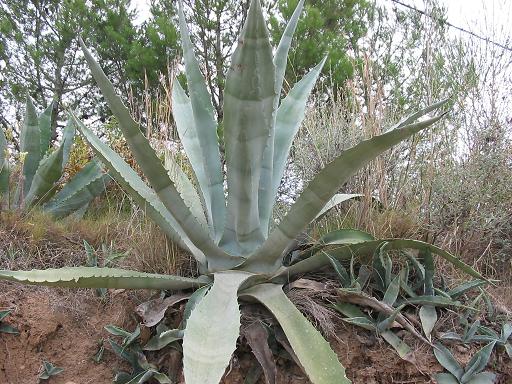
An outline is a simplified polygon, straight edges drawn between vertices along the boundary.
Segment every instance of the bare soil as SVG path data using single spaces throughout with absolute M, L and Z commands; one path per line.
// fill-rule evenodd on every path
M 21 330 L 19 335 L 0 334 L 0 384 L 39 384 L 38 374 L 43 360 L 51 361 L 54 365 L 64 368 L 64 372 L 50 379 L 49 384 L 64 384 L 111 383 L 116 371 L 127 368 L 120 359 L 107 349 L 100 363 L 94 362 L 92 358 L 98 350 L 99 340 L 109 337 L 102 327 L 108 324 L 115 324 L 132 330 L 138 321 L 134 312 L 135 306 L 148 298 L 146 293 L 122 291 L 111 292 L 111 299 L 106 303 L 95 297 L 91 291 L 52 290 L 38 287 L 30 287 L 4 282 L 0 284 L 0 309 L 11 308 L 15 310 L 5 321 Z M 330 341 L 347 369 L 347 374 L 355 384 L 422 383 L 433 383 L 432 374 L 441 370 L 427 346 L 416 345 L 414 355 L 415 363 L 403 361 L 392 350 L 365 331 L 340 324 L 336 339 Z M 245 375 L 255 361 L 250 352 L 242 347 L 233 360 L 230 369 L 223 380 L 224 384 L 243 384 Z M 278 359 L 278 384 L 295 383 L 309 383 L 297 366 L 285 359 Z M 489 368 L 498 373 L 500 384 L 512 384 L 512 363 L 503 354 L 495 355 Z M 460 349 L 457 357 L 463 362 L 469 358 L 471 351 Z M 160 356 L 159 360 L 165 367 L 173 356 Z

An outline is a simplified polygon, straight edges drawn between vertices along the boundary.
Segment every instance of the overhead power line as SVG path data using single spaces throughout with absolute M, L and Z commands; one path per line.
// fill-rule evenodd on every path
M 389 0 L 392 2 L 414 11 L 420 14 L 430 18 L 436 21 L 441 22 L 450 27 L 459 31 L 470 35 L 481 40 L 494 45 L 505 50 L 512 51 L 512 48 L 498 42 L 494 41 L 487 37 L 484 37 L 464 28 L 455 25 L 446 20 L 429 14 L 423 10 L 417 8 L 408 4 L 402 2 L 398 0 Z

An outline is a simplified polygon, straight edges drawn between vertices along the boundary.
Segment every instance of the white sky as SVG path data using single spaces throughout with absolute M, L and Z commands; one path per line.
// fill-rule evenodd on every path
M 440 0 L 447 8 L 448 13 L 447 17 L 449 22 L 455 25 L 492 39 L 494 34 L 497 38 L 504 35 L 510 36 L 512 33 L 512 27 L 509 21 L 509 16 L 512 16 L 512 0 Z M 149 7 L 149 0 L 133 0 L 133 4 L 138 12 L 137 23 L 141 23 L 150 16 Z M 419 9 L 425 9 L 424 0 L 401 0 L 403 3 L 412 5 Z M 376 0 L 381 3 L 390 3 L 390 0 Z M 490 25 L 494 26 L 494 33 L 488 29 Z

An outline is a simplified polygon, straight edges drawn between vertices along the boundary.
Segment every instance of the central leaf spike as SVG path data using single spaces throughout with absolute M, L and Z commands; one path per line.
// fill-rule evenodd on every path
M 275 88 L 275 69 L 269 36 L 259 0 L 253 0 L 227 75 L 224 101 L 224 123 L 227 171 L 228 199 L 227 207 L 228 213 L 225 231 L 220 243 L 228 252 L 238 254 L 248 254 L 255 250 L 265 239 L 261 229 L 258 205 L 258 192 L 264 152 L 273 129 L 276 93 Z

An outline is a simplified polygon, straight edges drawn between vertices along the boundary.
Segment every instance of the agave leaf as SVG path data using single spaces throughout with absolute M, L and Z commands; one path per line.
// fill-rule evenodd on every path
M 471 377 L 480 372 L 486 367 L 496 343 L 495 339 L 489 343 L 478 351 L 471 359 L 466 366 L 465 372 L 460 379 L 461 383 L 466 383 Z
M 176 341 L 183 339 L 184 334 L 183 330 L 175 329 L 164 331 L 156 335 L 149 340 L 143 349 L 149 351 L 157 351 L 162 349 L 168 345 Z
M 467 331 L 465 336 L 466 342 L 467 342 L 471 341 L 480 327 L 480 321 L 478 320 L 474 322 L 473 323 Z
M 385 293 L 382 301 L 389 306 L 392 307 L 396 301 L 398 297 L 399 292 L 400 288 L 400 277 L 398 274 L 391 282 L 388 287 Z
M 370 279 L 371 275 L 371 272 L 369 267 L 365 265 L 361 265 L 359 269 L 358 275 L 356 281 L 355 280 L 355 285 L 359 287 L 359 289 L 363 289 L 367 284 Z M 353 263 L 354 258 L 352 258 L 351 262 Z
M 433 104 L 408 116 L 404 118 L 392 127 L 391 129 L 398 129 L 410 124 L 429 113 L 438 109 L 446 104 L 449 100 L 451 99 L 447 98 Z
M 502 327 L 501 334 L 501 338 L 500 336 L 501 342 L 505 343 L 509 339 L 512 334 L 512 323 L 504 323 Z
M 42 160 L 40 133 L 37 113 L 32 100 L 29 95 L 27 96 L 26 105 L 26 111 L 23 126 L 20 135 L 20 151 L 26 154 L 23 163 L 23 174 L 24 178 L 23 187 L 23 196 L 21 196 L 19 189 L 16 195 L 22 198 L 28 193 L 31 187 L 33 178 L 39 166 L 40 161 Z
M 0 322 L 4 320 L 4 319 L 13 311 L 9 309 L 7 310 L 1 310 L 0 313 Z
M 386 248 L 389 243 L 385 242 L 374 252 L 373 263 L 374 273 L 376 282 L 378 287 L 382 292 L 386 292 L 392 281 L 392 275 L 393 263 Z
M 214 118 L 214 111 L 210 96 L 207 90 L 205 81 L 195 57 L 184 15 L 182 3 L 180 0 L 179 5 L 179 22 L 185 65 L 185 72 L 190 93 L 190 108 L 194 119 L 186 126 L 194 131 L 187 134 L 193 135 L 199 146 L 200 150 L 195 156 L 201 157 L 201 163 L 193 162 L 194 170 L 200 167 L 204 168 L 198 173 L 204 174 L 205 178 L 197 177 L 207 209 L 208 219 L 214 231 L 214 239 L 219 240 L 224 228 L 226 216 L 224 191 L 223 186 L 223 177 L 217 133 L 217 125 Z M 181 119 L 186 118 L 182 115 Z
M 0 333 L 12 334 L 17 335 L 20 333 L 18 329 L 8 324 L 4 324 L 0 323 Z
M 0 270 L 0 280 L 8 280 L 26 284 L 77 288 L 105 288 L 128 289 L 144 289 L 177 290 L 195 287 L 199 287 L 208 283 L 208 278 L 201 278 L 195 279 L 169 275 L 152 274 L 114 268 L 78 267 L 65 267 L 67 268 L 24 271 L 16 271 Z
M 42 369 L 43 369 L 39 376 L 39 379 L 43 380 L 47 380 L 51 377 L 56 375 L 59 374 L 64 371 L 64 369 L 59 367 L 54 366 L 53 364 L 47 361 L 43 361 Z
M 9 153 L 8 150 L 8 146 L 3 129 L 0 129 L 0 208 L 2 204 L 2 200 L 8 201 L 9 184 L 10 170 L 8 158 Z
M 317 215 L 314 220 L 318 220 L 328 213 L 328 211 L 340 204 L 346 201 L 356 198 L 362 197 L 365 195 L 359 194 L 336 194 L 331 198 Z
M 272 284 L 260 284 L 242 292 L 240 296 L 249 296 L 255 298 L 271 311 L 281 326 L 290 344 L 293 349 L 310 381 L 316 384 L 351 383 L 345 374 L 345 370 L 325 339 L 301 313 L 285 295 L 280 285 Z
M 495 383 L 496 376 L 494 373 L 488 372 L 482 372 L 480 373 L 475 375 L 471 378 L 464 384 L 491 384 Z
M 438 374 L 434 374 L 435 379 L 438 384 L 460 384 L 460 383 L 456 377 L 449 373 L 436 373 Z
M 237 298 L 238 287 L 251 275 L 244 272 L 227 271 L 215 273 L 213 286 L 200 302 L 196 305 L 187 322 L 183 339 L 183 367 L 186 384 L 217 384 L 221 379 L 235 349 L 240 327 L 240 313 Z
M 338 260 L 327 254 L 328 259 L 337 275 L 342 287 L 350 287 L 352 284 L 352 282 L 349 275 L 345 268 Z
M 275 129 L 273 141 L 272 145 L 267 146 L 265 156 L 271 156 L 267 151 L 273 150 L 273 161 L 271 169 L 264 168 L 260 182 L 260 196 L 259 207 L 261 224 L 263 233 L 267 236 L 270 222 L 273 204 L 277 196 L 279 186 L 285 170 L 286 164 L 293 140 L 297 132 L 304 117 L 307 101 L 311 92 L 322 69 L 326 59 L 315 67 L 297 83 L 283 100 L 276 114 Z M 264 178 L 265 174 L 270 174 L 270 177 Z
M 363 292 L 359 292 L 348 289 L 339 289 L 338 294 L 341 300 L 345 302 L 369 307 L 377 311 L 381 314 L 394 317 L 398 323 L 416 337 L 421 340 L 428 343 L 428 341 L 419 334 L 411 323 L 400 313 L 401 307 L 395 309 L 373 297 L 369 296 Z
M 243 330 L 243 334 L 252 351 L 262 368 L 266 379 L 266 384 L 276 384 L 277 368 L 270 348 L 268 344 L 268 332 L 265 326 L 260 321 L 256 321 Z
M 309 248 L 302 252 L 295 258 L 294 262 L 306 259 L 325 248 L 326 245 L 339 245 L 354 244 L 363 243 L 369 241 L 374 240 L 373 236 L 365 232 L 360 230 L 350 229 L 338 229 L 330 232 L 324 235 L 318 240 L 317 244 Z
M 92 200 L 104 192 L 106 186 L 111 180 L 110 176 L 104 173 L 98 160 L 94 159 L 88 163 L 70 180 L 63 187 L 49 202 L 44 205 L 44 210 L 52 215 L 56 218 L 62 218 L 76 212 L 83 207 L 87 207 Z
M 170 213 L 159 199 L 152 189 L 148 187 L 135 171 L 114 151 L 110 147 L 104 143 L 89 129 L 71 113 L 70 116 L 75 122 L 77 126 L 91 146 L 96 154 L 109 169 L 109 173 L 118 183 L 122 185 L 132 198 L 165 233 L 177 244 L 184 249 L 190 251 L 199 263 L 205 267 L 206 261 L 204 254 L 197 248 L 192 243 L 186 235 L 179 224 Z
M 443 340 L 448 340 L 453 341 L 462 342 L 463 340 L 461 336 L 455 332 L 445 332 L 440 335 L 439 338 Z
M 461 383 L 465 383 L 476 374 L 478 369 L 481 364 L 482 357 L 477 355 L 474 355 L 470 363 L 466 368 L 465 372 L 461 379 Z
M 400 284 L 401 288 L 405 291 L 405 293 L 411 297 L 416 297 L 417 295 L 409 284 L 408 282 L 409 276 L 409 263 L 406 263 L 404 267 L 400 272 Z
M 370 318 L 364 317 L 352 317 L 350 318 L 342 318 L 343 321 L 349 324 L 363 328 L 372 331 L 376 331 L 377 329 L 376 325 Z
M 424 262 L 425 268 L 424 291 L 424 295 L 429 296 L 433 296 L 434 294 L 433 282 L 433 278 L 435 271 L 434 261 L 430 249 L 420 250 L 420 256 L 422 256 Z
M 109 333 L 115 336 L 126 338 L 130 337 L 132 334 L 132 333 L 125 330 L 124 329 L 114 325 L 108 325 L 103 328 Z M 139 335 L 140 333 L 140 327 L 139 329 Z
M 273 203 L 274 205 L 273 185 L 275 182 L 273 179 L 274 174 L 275 142 L 275 124 L 273 124 L 264 152 L 259 187 L 259 210 L 261 226 L 264 237 L 267 238 L 271 218 Z M 280 98 L 286 70 L 288 55 L 292 40 L 303 5 L 303 0 L 300 0 L 290 20 L 287 25 L 277 48 L 273 61 L 276 71 L 276 77 L 275 88 L 276 92 L 274 100 L 274 110 L 278 110 Z
M 250 6 L 246 21 L 240 36 L 238 45 L 232 56 L 231 64 L 226 77 L 226 84 L 224 92 L 224 131 L 227 173 L 227 186 L 228 190 L 226 227 L 220 244 L 230 252 L 248 254 L 258 247 L 265 239 L 260 226 L 260 220 L 258 202 L 259 187 L 264 151 L 274 123 L 274 101 L 276 96 L 275 83 L 275 70 L 269 35 L 259 0 L 252 0 Z
M 455 359 L 449 350 L 440 343 L 436 343 L 434 347 L 434 354 L 439 363 L 452 374 L 454 375 L 459 382 L 462 377 L 465 371 L 463 369 Z
M 142 318 L 143 322 L 146 327 L 151 327 L 156 325 L 164 318 L 166 310 L 170 307 L 182 301 L 187 300 L 190 296 L 190 294 L 184 293 L 178 293 L 167 297 L 164 299 L 159 298 L 147 301 L 137 306 L 135 312 Z
M 168 149 L 165 153 L 165 168 L 167 169 L 169 176 L 176 186 L 177 190 L 182 196 L 185 203 L 190 209 L 192 213 L 205 227 L 208 225 L 203 209 L 200 198 L 195 187 L 186 174 L 172 156 L 172 155 Z
M 417 297 L 408 298 L 404 301 L 410 304 L 429 306 L 428 305 L 439 307 L 449 307 L 451 306 L 456 307 L 460 307 L 471 308 L 464 305 L 458 301 L 454 301 L 451 299 L 440 296 L 415 296 Z
M 137 351 L 133 349 L 133 346 L 125 348 L 120 345 L 113 340 L 109 339 L 109 343 L 114 353 L 121 358 L 129 363 L 134 369 L 136 373 L 138 373 L 144 370 L 140 363 L 140 359 L 137 355 Z
M 50 145 L 51 137 L 52 133 L 51 120 L 54 104 L 52 101 L 40 116 L 39 115 L 38 122 L 40 134 L 40 152 L 43 157 L 48 150 Z
M 377 327 L 377 331 L 379 332 L 383 332 L 393 327 L 395 323 L 395 319 L 401 314 L 401 310 L 405 307 L 402 305 L 393 310 L 393 311 L 388 317 L 378 322 Z M 383 313 L 379 314 L 379 319 L 384 318 Z
M 138 375 L 128 382 L 125 384 L 143 384 L 148 382 L 152 379 L 156 380 L 158 383 L 163 384 L 171 384 L 173 383 L 169 378 L 168 376 L 164 374 L 153 369 L 148 369 L 148 370 Z
M 297 5 L 283 33 L 276 51 L 273 61 L 276 68 L 276 91 L 278 98 L 280 97 L 285 76 L 288 54 L 301 12 L 304 4 L 304 0 L 300 0 Z
M 344 151 L 321 171 L 315 177 L 301 194 L 277 228 L 273 231 L 265 242 L 246 262 L 247 267 L 259 271 L 272 271 L 279 267 L 281 254 L 287 246 L 314 218 L 347 180 L 351 176 L 370 161 L 393 146 L 426 128 L 440 120 L 444 115 L 444 113 L 431 119 L 404 126 L 362 142 L 348 150 Z
M 201 287 L 196 290 L 190 297 L 186 304 L 184 309 L 182 321 L 179 328 L 182 330 L 186 328 L 186 324 L 192 312 L 197 305 L 204 297 L 208 291 L 212 286 L 209 284 Z
M 72 119 L 68 119 L 63 131 L 62 145 L 64 149 L 63 150 L 63 167 L 68 162 L 76 131 L 75 123 Z
M 419 311 L 419 315 L 422 327 L 425 335 L 428 340 L 431 341 L 431 334 L 434 327 L 437 321 L 437 313 L 435 307 L 430 305 L 423 305 Z
M 362 318 L 366 317 L 366 318 L 370 319 L 358 306 L 345 302 L 340 302 L 333 304 L 333 308 L 334 308 L 341 313 L 346 316 L 350 318 L 358 317 Z
M 399 337 L 394 333 L 390 331 L 387 331 L 380 334 L 388 344 L 390 344 L 401 358 L 407 361 L 415 361 L 411 353 L 411 348 Z
M 226 253 L 216 246 L 206 230 L 191 213 L 181 197 L 175 186 L 169 178 L 167 172 L 146 138 L 142 133 L 138 124 L 134 121 L 125 105 L 116 94 L 114 88 L 81 40 L 80 41 L 81 46 L 92 73 L 111 109 L 118 120 L 127 142 L 144 174 L 148 179 L 154 190 L 163 204 L 182 228 L 184 232 L 194 245 L 215 262 L 217 258 L 225 260 L 230 258 Z M 84 132 L 84 127 L 79 125 L 81 131 Z M 84 135 L 89 141 L 90 135 Z M 97 150 L 98 146 L 90 144 Z M 233 264 L 237 264 L 237 260 L 233 260 Z
M 425 275 L 425 268 L 419 261 L 411 252 L 405 251 L 404 253 L 408 260 L 408 264 L 409 262 L 415 270 L 417 275 L 417 280 L 422 284 L 424 283 Z
M 384 243 L 387 243 L 386 248 L 389 250 L 394 249 L 398 250 L 409 249 L 422 249 L 429 248 L 435 254 L 443 258 L 467 274 L 476 278 L 486 280 L 481 274 L 451 254 L 433 245 L 416 240 L 400 239 L 385 239 L 381 240 L 364 241 L 354 244 L 336 245 L 335 248 L 327 246 L 328 253 L 339 260 L 350 260 L 351 257 L 372 254 Z M 288 278 L 296 275 L 318 269 L 330 263 L 324 254 L 318 253 L 305 260 L 299 262 L 281 270 L 276 275 L 275 279 L 286 277 Z
M 61 177 L 63 169 L 63 146 L 61 145 L 57 150 L 41 161 L 41 162 L 33 178 L 30 190 L 27 192 L 25 199 L 25 206 L 30 207 L 36 204 L 42 204 L 50 199 L 55 192 L 55 184 Z
M 455 300 L 470 290 L 488 284 L 488 281 L 478 279 L 463 283 L 447 292 L 447 294 Z

